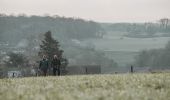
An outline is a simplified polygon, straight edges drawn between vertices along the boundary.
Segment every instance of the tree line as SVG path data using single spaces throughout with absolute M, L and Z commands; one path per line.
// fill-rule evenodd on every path
M 30 35 L 33 35 L 45 32 L 45 31 L 49 30 L 53 33 L 58 33 L 54 35 L 57 37 L 59 37 L 63 39 L 77 39 L 96 38 L 101 38 L 105 32 L 103 28 L 97 23 L 93 21 L 89 21 L 77 18 L 69 18 L 57 16 L 32 16 L 20 15 L 16 16 L 10 15 L 0 14 L 0 35 L 1 41 L 6 41 L 17 42 L 20 38 L 24 38 Z
M 170 68 L 170 42 L 168 42 L 166 46 L 165 47 L 165 48 L 160 49 L 144 50 L 139 53 L 135 58 L 136 59 L 135 64 L 136 66 L 141 67 L 145 67 L 160 68 Z
M 163 18 L 161 19 L 160 19 L 156 22 L 155 23 L 153 22 L 136 23 L 120 23 L 106 24 L 102 24 L 102 25 L 106 31 L 122 32 L 126 32 L 127 34 L 125 35 L 129 37 L 142 38 L 155 37 L 155 36 L 158 32 L 158 34 L 161 33 L 165 33 L 161 36 L 170 36 L 169 31 L 170 33 L 170 19 L 168 18 Z
M 49 31 L 44 34 L 44 38 L 41 43 L 40 46 L 40 48 L 38 54 L 38 55 L 41 59 L 43 55 L 48 56 L 46 57 L 50 60 L 48 61 L 51 61 L 54 55 L 57 55 L 61 61 L 63 65 L 63 67 L 66 67 L 68 63 L 68 60 L 67 59 L 63 57 L 63 52 L 65 51 L 61 49 L 58 41 L 53 38 L 51 32 Z M 22 67 L 20 68 L 28 67 L 29 60 L 24 54 L 20 53 L 9 52 L 8 55 L 9 59 L 5 60 L 4 62 L 7 67 Z

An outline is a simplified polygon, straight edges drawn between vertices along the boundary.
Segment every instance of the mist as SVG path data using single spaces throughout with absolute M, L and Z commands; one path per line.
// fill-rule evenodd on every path
M 127 1 L 121 0 L 70 0 L 35 0 L 6 0 L 0 0 L 0 5 L 1 13 L 12 14 L 17 14 L 24 13 L 28 15 L 42 15 L 46 14 L 53 15 L 57 15 L 69 17 L 84 18 L 82 19 L 93 20 L 99 22 L 138 22 L 155 21 L 161 18 L 170 16 L 169 11 L 170 13 L 170 5 L 169 7 L 170 1 L 168 0 L 125 0 Z
M 99 73 L 128 72 L 130 66 L 135 66 L 136 68 L 159 69 L 168 69 L 170 65 L 168 61 L 169 57 L 164 55 L 168 55 L 170 35 L 170 12 L 169 0 L 128 0 L 124 1 L 120 0 L 73 0 L 71 1 L 65 0 L 15 0 L 11 1 L 7 0 L 0 0 L 0 7 L 1 11 L 0 18 L 0 58 L 1 60 L 0 65 L 2 70 L 16 69 L 21 68 L 30 70 L 31 66 L 38 67 L 38 62 L 43 58 L 39 54 L 40 51 L 45 38 L 45 33 L 50 33 L 52 38 L 58 43 L 56 48 L 60 48 L 62 50 L 48 55 L 48 59 L 51 60 L 53 54 L 60 52 L 62 52 L 60 55 L 64 63 L 62 68 L 82 68 L 83 72 L 81 73 L 87 73 L 87 67 L 92 66 L 97 69 Z M 20 57 L 15 63 L 11 61 L 15 61 L 13 56 Z M 159 56 L 155 55 L 159 54 Z M 67 69 L 70 70 L 74 69 Z

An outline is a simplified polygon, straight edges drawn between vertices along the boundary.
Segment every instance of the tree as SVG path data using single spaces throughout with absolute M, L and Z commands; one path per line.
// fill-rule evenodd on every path
M 162 27 L 166 29 L 168 25 L 169 21 L 169 19 L 167 18 L 163 18 L 159 20 L 160 23 Z
M 43 41 L 42 39 L 42 44 L 40 46 L 39 56 L 42 57 L 42 55 L 46 55 L 48 58 L 49 59 L 51 60 L 53 57 L 53 55 L 58 55 L 60 59 L 62 58 L 63 50 L 62 50 L 59 48 L 60 46 L 58 41 L 52 38 L 51 32 L 49 31 L 44 34 L 45 37 Z
M 168 42 L 168 44 L 164 47 L 166 48 L 158 49 L 153 49 L 140 52 L 136 57 L 136 58 L 135 62 L 136 66 L 142 67 L 146 67 L 161 68 L 169 68 L 170 64 L 169 60 L 170 58 L 170 42 Z
M 68 64 L 68 60 L 62 56 L 64 51 L 60 49 L 60 46 L 58 41 L 52 38 L 51 32 L 49 31 L 44 34 L 45 37 L 43 41 L 42 39 L 42 44 L 40 46 L 39 56 L 42 57 L 44 55 L 46 55 L 50 61 L 51 61 L 54 55 L 58 55 L 59 59 L 60 57 L 62 69 L 62 73 L 66 73 L 66 67 Z
M 135 58 L 135 62 L 136 66 L 142 67 L 146 67 L 150 58 L 147 51 L 143 50 L 145 51 L 141 51 Z
M 8 55 L 9 56 L 9 60 L 4 62 L 6 63 L 5 64 L 10 67 L 18 67 L 25 66 L 28 62 L 28 61 L 24 55 L 23 54 L 10 52 Z

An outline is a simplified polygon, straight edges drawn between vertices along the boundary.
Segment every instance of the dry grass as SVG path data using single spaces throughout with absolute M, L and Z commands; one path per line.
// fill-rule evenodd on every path
M 170 73 L 160 73 L 156 74 L 128 74 L 106 75 L 98 75 L 76 76 L 71 76 L 51 77 L 53 76 L 47 77 L 34 77 L 26 78 L 4 79 L 0 79 L 0 100 L 170 100 Z

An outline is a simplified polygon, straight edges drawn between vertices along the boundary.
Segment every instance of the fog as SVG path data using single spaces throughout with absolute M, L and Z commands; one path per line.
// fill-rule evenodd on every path
M 98 66 L 95 68 L 101 68 L 101 73 L 112 73 L 120 69 L 125 68 L 127 72 L 131 65 L 142 68 L 145 67 L 154 69 L 155 68 L 168 69 L 170 65 L 169 59 L 170 59 L 169 51 L 170 45 L 170 11 L 169 0 L 104 0 L 35 0 L 0 0 L 0 69 L 21 68 L 19 67 L 27 68 L 34 65 L 34 66 L 38 67 L 38 62 L 42 59 L 42 55 L 40 55 L 40 51 L 43 49 L 42 44 L 50 41 L 50 38 L 60 44 L 55 44 L 54 48 L 60 48 L 61 50 L 54 50 L 46 48 L 47 52 L 43 53 L 48 55 L 48 59 L 51 60 L 53 54 L 59 53 L 60 57 L 64 62 L 63 64 L 64 68 L 80 67 L 87 68 L 83 66 Z M 21 57 L 15 62 L 14 63 L 16 57 Z M 44 34 L 49 33 L 52 38 Z M 48 43 L 49 45 L 43 47 L 53 46 Z
M 170 1 L 168 0 L 11 0 L 0 0 L 0 8 L 1 13 L 14 14 L 24 13 L 30 15 L 45 15 L 43 14 L 57 15 L 69 17 L 77 17 L 89 20 L 92 20 L 100 22 L 137 22 L 154 21 L 163 17 L 170 17 L 170 5 L 169 7 Z

